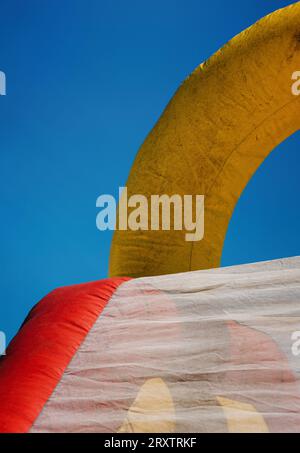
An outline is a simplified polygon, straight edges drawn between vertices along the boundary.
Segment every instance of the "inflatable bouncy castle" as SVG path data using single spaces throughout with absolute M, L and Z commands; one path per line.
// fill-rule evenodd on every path
M 120 432 L 300 432 L 300 257 L 219 269 L 223 244 L 228 224 L 237 201 L 251 177 L 266 157 L 281 142 L 300 128 L 300 98 L 293 89 L 295 71 L 300 70 L 300 1 L 264 18 L 233 39 L 194 71 L 178 90 L 137 154 L 127 185 L 128 194 L 143 194 L 147 199 L 153 194 L 205 195 L 205 233 L 202 241 L 186 241 L 182 230 L 117 230 L 112 243 L 109 279 L 56 289 L 34 306 L 0 362 L 0 432 Z
M 300 319 L 300 257 L 276 261 L 232 267 L 134 279 L 111 279 L 55 290 L 34 307 L 10 346 L 7 356 L 2 361 L 0 370 L 0 428 L 2 432 L 201 432 L 300 432 L 300 376 L 299 357 L 293 354 L 291 332 L 299 331 Z

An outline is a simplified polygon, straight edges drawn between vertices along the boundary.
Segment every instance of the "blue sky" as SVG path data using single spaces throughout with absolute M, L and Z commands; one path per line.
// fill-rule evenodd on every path
M 1 276 L 0 329 L 11 339 L 30 308 L 44 295 L 55 287 L 103 278 L 107 273 L 111 232 L 99 232 L 95 226 L 97 196 L 103 193 L 117 194 L 118 187 L 125 184 L 129 170 L 138 148 L 178 86 L 193 69 L 233 36 L 269 12 L 292 2 L 285 1 L 234 0 L 207 2 L 196 0 L 105 0 L 26 0 L 2 0 L 0 4 L 0 69 L 7 75 L 7 96 L 0 96 L 0 143 L 1 251 L 0 256 Z M 300 254 L 298 198 L 299 194 L 299 134 L 296 134 L 275 150 L 256 174 L 242 196 L 232 219 L 224 248 L 223 265 L 228 265 Z

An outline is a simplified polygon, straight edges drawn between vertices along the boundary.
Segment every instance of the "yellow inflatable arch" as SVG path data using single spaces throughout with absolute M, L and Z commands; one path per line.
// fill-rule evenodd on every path
M 153 194 L 205 194 L 205 232 L 203 240 L 196 242 L 186 242 L 184 231 L 116 231 L 112 243 L 110 266 L 110 276 L 142 276 L 181 272 L 220 266 L 223 244 L 229 222 L 238 199 L 253 174 L 272 150 L 282 141 L 299 129 L 300 121 L 300 97 L 292 92 L 293 74 L 300 69 L 300 1 L 267 16 L 234 38 L 192 73 L 178 90 L 138 152 L 127 183 L 128 195 L 143 194 L 148 197 Z

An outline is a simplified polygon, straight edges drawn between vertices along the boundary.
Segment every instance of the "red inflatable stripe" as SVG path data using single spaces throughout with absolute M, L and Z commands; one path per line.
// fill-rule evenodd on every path
M 43 299 L 33 308 L 21 329 L 9 346 L 6 356 L 2 357 L 0 363 L 0 432 L 5 433 L 15 432 L 19 433 L 28 432 L 61 378 L 66 368 L 79 347 L 115 291 L 120 284 L 129 279 L 125 278 L 114 278 L 56 289 Z

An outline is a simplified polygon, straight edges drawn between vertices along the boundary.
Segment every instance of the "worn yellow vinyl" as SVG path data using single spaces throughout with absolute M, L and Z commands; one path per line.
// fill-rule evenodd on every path
M 110 276 L 144 276 L 179 272 L 216 267 L 220 265 L 223 244 L 229 221 L 239 197 L 253 174 L 272 150 L 282 141 L 299 129 L 300 121 L 300 96 L 293 95 L 291 90 L 293 72 L 300 71 L 300 1 L 267 16 L 234 38 L 192 73 L 177 91 L 155 126 L 148 136 L 138 152 L 127 182 L 128 194 L 143 194 L 148 197 L 152 194 L 205 194 L 205 230 L 204 239 L 198 242 L 186 242 L 185 231 L 116 231 L 112 243 L 110 265 Z

